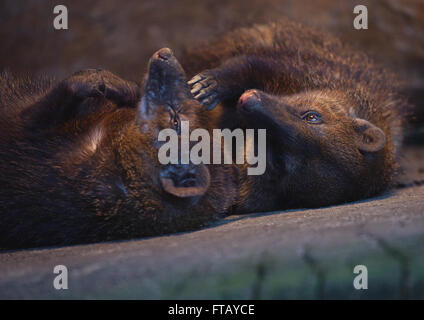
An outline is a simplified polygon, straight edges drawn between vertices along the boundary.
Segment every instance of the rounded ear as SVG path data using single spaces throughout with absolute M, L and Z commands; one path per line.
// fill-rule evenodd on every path
M 359 150 L 366 152 L 376 152 L 380 150 L 384 147 L 386 142 L 386 138 L 384 132 L 379 128 L 368 121 L 363 119 L 356 118 L 354 121 L 354 128 L 357 133 L 356 138 L 356 143 Z
M 160 177 L 161 184 L 164 191 L 177 197 L 184 198 L 199 196 L 205 194 L 209 187 L 210 183 L 210 173 L 206 166 L 202 164 L 203 165 L 169 165 L 161 172 Z

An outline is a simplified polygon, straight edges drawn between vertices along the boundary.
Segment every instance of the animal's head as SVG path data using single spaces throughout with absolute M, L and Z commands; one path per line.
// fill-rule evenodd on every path
M 158 150 L 165 142 L 158 139 L 161 130 L 170 129 L 181 135 L 181 121 L 189 121 L 190 127 L 195 128 L 201 126 L 202 122 L 201 118 L 204 113 L 200 104 L 191 96 L 184 71 L 170 49 L 164 48 L 153 54 L 148 65 L 148 72 L 144 81 L 141 101 L 137 107 L 137 111 L 135 127 L 140 135 L 136 135 L 143 140 L 139 151 L 142 157 L 149 157 L 144 163 L 151 163 L 151 168 L 146 173 L 153 176 L 152 180 L 158 184 L 163 192 L 178 198 L 189 198 L 201 196 L 207 191 L 210 183 L 210 176 L 208 168 L 204 165 L 184 164 L 161 164 L 158 160 Z M 180 159 L 181 147 L 181 142 L 176 145 Z M 182 139 L 179 135 L 178 142 Z
M 314 91 L 279 97 L 256 90 L 249 90 L 239 98 L 238 109 L 248 126 L 255 128 L 267 128 L 270 157 L 268 167 L 273 168 L 282 173 L 282 191 L 300 201 L 295 205 L 308 206 L 324 205 L 371 195 L 387 185 L 387 171 L 391 170 L 387 165 L 387 137 L 381 128 L 349 111 L 354 109 L 351 101 L 346 94 L 335 91 Z

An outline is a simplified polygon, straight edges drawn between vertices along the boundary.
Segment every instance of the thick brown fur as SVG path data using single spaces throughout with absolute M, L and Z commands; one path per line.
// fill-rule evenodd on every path
M 283 20 L 279 22 L 240 29 L 214 40 L 187 50 L 182 63 L 191 79 L 192 91 L 201 102 L 211 110 L 220 103 L 212 112 L 223 115 L 222 126 L 240 126 L 267 128 L 271 150 L 266 175 L 279 176 L 280 182 L 274 186 L 281 199 L 279 207 L 315 207 L 360 199 L 376 195 L 390 188 L 395 173 L 402 139 L 402 129 L 404 116 L 408 111 L 406 100 L 398 94 L 398 85 L 395 77 L 376 65 L 363 53 L 357 52 L 334 38 L 292 22 Z M 310 124 L 301 117 L 309 111 L 315 111 L 322 118 L 320 123 Z M 256 89 L 255 94 L 249 93 L 237 104 L 238 99 L 248 89 Z M 252 112 L 246 112 L 246 106 L 250 108 Z
M 157 137 L 159 130 L 173 127 L 175 120 L 188 119 L 193 128 L 206 126 L 202 121 L 203 107 L 190 96 L 183 71 L 167 48 L 153 56 L 149 64 L 149 72 L 141 89 L 136 83 L 128 82 L 104 70 L 86 70 L 56 84 L 49 80 L 23 80 L 6 73 L 1 75 L 0 98 L 0 206 L 2 210 L 0 221 L 0 248 L 20 248 L 93 242 L 153 235 L 190 230 L 201 226 L 229 210 L 236 196 L 231 166 L 212 166 L 208 169 L 203 165 L 161 165 L 158 160 L 159 143 Z

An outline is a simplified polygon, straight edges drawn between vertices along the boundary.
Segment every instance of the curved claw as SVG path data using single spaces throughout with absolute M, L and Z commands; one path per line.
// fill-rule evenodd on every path
M 103 83 L 100 84 L 92 88 L 91 89 L 84 97 L 97 97 L 106 96 L 106 93 L 107 89 L 105 84 Z
M 192 79 L 187 82 L 190 85 L 195 84 L 193 83 L 200 82 L 198 81 L 205 79 L 203 78 L 205 77 L 200 74 L 197 75 L 192 78 Z
M 206 89 L 199 90 L 201 91 L 195 96 L 194 97 L 194 98 L 200 100 L 198 99 L 203 99 L 213 94 L 214 94 L 214 92 L 210 90 L 209 91 L 206 87 Z
M 199 92 L 203 87 L 202 83 L 197 83 L 194 85 L 193 86 L 190 92 L 194 95 L 195 94 Z

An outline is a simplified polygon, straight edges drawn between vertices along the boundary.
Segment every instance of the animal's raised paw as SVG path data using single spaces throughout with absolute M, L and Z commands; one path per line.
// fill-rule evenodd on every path
M 105 96 L 107 88 L 103 77 L 106 72 L 102 70 L 98 69 L 88 69 L 81 71 L 77 72 L 63 82 L 62 85 L 66 87 L 70 94 L 83 99 L 88 97 Z
M 119 103 L 125 103 L 130 104 L 132 100 L 137 99 L 137 92 L 139 91 L 137 85 L 122 79 L 106 70 L 98 69 L 87 69 L 73 74 L 72 76 L 62 82 L 61 86 L 64 86 L 68 93 L 75 97 L 83 100 L 84 99 L 94 97 L 103 97 Z
M 188 83 L 191 88 L 191 92 L 196 99 L 209 110 L 214 109 L 219 102 L 218 83 L 217 81 L 210 71 L 205 71 L 198 74 L 191 79 Z

